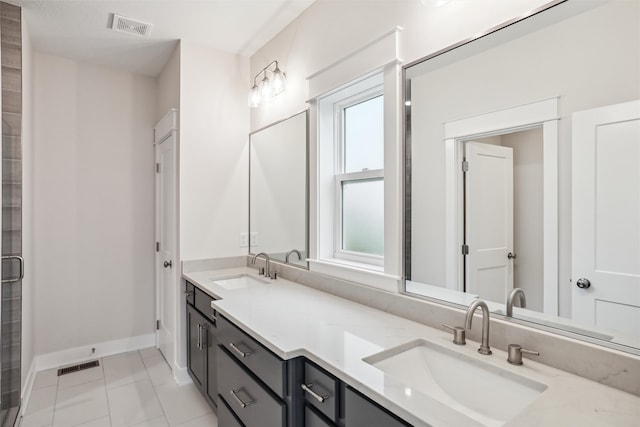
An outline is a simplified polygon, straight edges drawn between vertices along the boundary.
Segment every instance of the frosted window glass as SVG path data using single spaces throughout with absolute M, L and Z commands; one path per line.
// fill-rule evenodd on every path
M 357 172 L 367 169 L 372 170 L 384 168 L 384 136 L 383 97 L 382 95 L 344 109 L 344 169 L 344 173 Z
M 345 181 L 342 185 L 343 208 L 342 229 L 342 250 L 384 256 L 384 179 L 373 179 L 371 180 Z

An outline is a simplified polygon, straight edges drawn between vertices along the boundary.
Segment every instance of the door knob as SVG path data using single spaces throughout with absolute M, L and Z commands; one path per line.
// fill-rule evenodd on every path
M 581 278 L 577 280 L 576 284 L 578 287 L 582 289 L 586 289 L 590 287 L 591 285 L 590 281 L 588 279 L 584 278 Z
M 164 264 L 164 268 L 172 268 L 172 261 L 170 260 L 168 261 L 164 261 L 163 266 Z
M 516 259 L 517 255 L 511 252 L 510 251 L 507 255 L 507 258 L 510 259 Z

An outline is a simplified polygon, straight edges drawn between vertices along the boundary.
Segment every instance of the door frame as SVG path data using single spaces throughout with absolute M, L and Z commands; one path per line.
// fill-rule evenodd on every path
M 174 329 L 172 333 L 174 337 L 173 350 L 174 360 L 167 361 L 172 368 L 175 377 L 177 373 L 180 335 L 179 330 L 181 312 L 179 308 L 181 299 L 178 285 L 180 278 L 178 227 L 178 159 L 177 150 L 178 146 L 177 123 L 177 109 L 170 109 L 166 115 L 154 126 L 154 183 L 155 203 L 154 212 L 155 232 L 154 255 L 155 261 L 154 265 L 155 285 L 155 315 L 156 323 L 159 319 L 161 311 L 161 284 L 159 272 L 163 262 L 161 255 L 156 246 L 160 241 L 160 210 L 159 183 L 160 175 L 157 168 L 159 152 L 158 148 L 160 144 L 165 142 L 174 144 L 173 168 L 174 176 L 173 190 L 175 203 L 173 212 L 175 225 L 174 230 L 174 247 L 172 251 L 174 259 L 171 277 L 173 283 L 171 287 L 175 290 L 174 299 Z M 156 326 L 155 333 L 155 345 L 159 348 L 159 330 Z
M 464 272 L 464 264 L 461 259 L 461 249 L 464 242 L 464 192 L 462 175 L 463 143 L 468 140 L 542 127 L 543 131 L 543 227 L 543 312 L 549 314 L 558 315 L 558 139 L 559 97 L 547 99 L 443 123 L 445 151 L 445 235 L 446 288 L 462 291 L 462 280 Z

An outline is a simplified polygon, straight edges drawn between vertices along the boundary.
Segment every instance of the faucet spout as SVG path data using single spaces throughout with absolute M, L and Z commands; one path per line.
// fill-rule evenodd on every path
M 520 288 L 514 288 L 511 292 L 507 300 L 506 313 L 506 317 L 513 317 L 513 309 L 515 302 L 516 298 L 519 298 L 520 306 L 522 308 L 526 308 L 526 299 L 524 291 Z
M 478 350 L 479 354 L 488 355 L 492 354 L 489 344 L 489 324 L 490 326 L 489 310 L 487 304 L 482 300 L 478 299 L 471 303 L 465 316 L 465 328 L 471 331 L 473 315 L 479 306 L 483 315 L 482 326 L 482 334 L 481 345 Z
M 293 249 L 286 253 L 285 258 L 285 263 L 289 263 L 289 259 L 291 255 L 292 254 L 296 254 L 299 260 L 303 259 L 300 251 L 296 249 Z
M 270 272 L 269 274 L 270 266 L 270 259 L 269 255 L 263 252 L 261 252 L 254 255 L 251 261 L 252 265 L 256 263 L 256 259 L 261 256 L 263 256 L 265 260 L 265 275 L 266 277 L 270 277 Z

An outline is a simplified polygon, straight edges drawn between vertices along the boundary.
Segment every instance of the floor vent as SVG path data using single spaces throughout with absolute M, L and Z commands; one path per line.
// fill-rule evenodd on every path
M 94 361 L 87 362 L 71 366 L 58 369 L 58 376 L 59 376 L 91 368 L 100 366 L 99 365 L 99 361 L 98 360 L 94 360 Z

